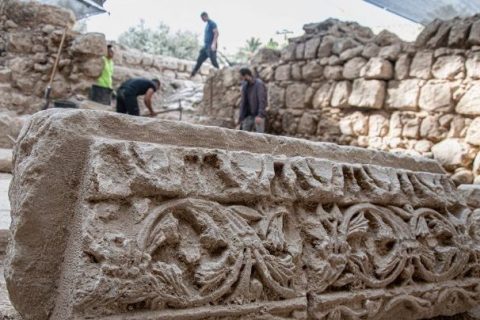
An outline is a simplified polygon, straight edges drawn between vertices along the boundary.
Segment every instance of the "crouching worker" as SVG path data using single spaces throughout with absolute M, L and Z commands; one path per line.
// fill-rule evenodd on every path
M 151 116 L 156 115 L 152 107 L 152 98 L 154 94 L 160 87 L 160 81 L 157 79 L 150 80 L 143 78 L 134 78 L 126 81 L 121 85 L 117 92 L 117 102 L 116 111 L 119 113 L 123 113 L 136 116 L 140 115 L 140 112 L 137 100 L 137 96 L 144 96 L 144 102 L 149 111 Z
M 239 119 L 240 129 L 246 131 L 254 131 L 258 133 L 264 133 L 265 129 L 265 123 L 267 100 L 267 93 L 265 85 L 261 80 L 253 76 L 252 71 L 247 68 L 242 68 L 240 71 L 242 82 L 242 91 L 240 107 L 240 115 Z

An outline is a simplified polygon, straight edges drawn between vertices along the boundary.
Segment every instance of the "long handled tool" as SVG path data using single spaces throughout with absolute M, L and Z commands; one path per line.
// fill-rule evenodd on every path
M 62 54 L 64 44 L 69 27 L 67 25 L 64 30 L 60 44 L 52 71 L 48 85 L 45 91 L 45 96 L 46 102 L 42 110 L 44 110 L 48 109 L 50 102 L 50 95 L 52 90 L 52 86 L 57 70 L 60 58 L 61 52 Z

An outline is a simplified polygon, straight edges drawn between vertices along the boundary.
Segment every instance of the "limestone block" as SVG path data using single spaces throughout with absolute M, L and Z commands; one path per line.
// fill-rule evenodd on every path
M 451 80 L 465 77 L 465 60 L 463 57 L 456 55 L 453 56 L 443 56 L 438 58 L 435 62 L 432 68 L 432 73 L 435 78 L 440 79 L 447 79 Z
M 480 97 L 480 83 L 475 82 L 468 90 L 460 100 L 455 108 L 456 112 L 461 114 L 473 116 L 480 116 L 480 103 L 479 105 Z
M 286 81 L 290 80 L 291 72 L 291 67 L 288 63 L 287 65 L 282 65 L 277 67 L 275 71 L 275 80 L 278 81 Z
M 324 37 L 323 37 L 322 41 L 318 49 L 317 56 L 319 58 L 325 58 L 330 56 L 332 52 L 333 45 L 335 41 L 335 38 L 331 36 L 326 36 Z
M 469 45 L 480 45 L 480 20 L 477 20 L 472 24 L 467 42 L 468 42 Z
M 282 52 L 281 56 L 283 60 L 288 62 L 289 61 L 295 60 L 296 45 L 293 41 L 292 43 L 289 43 L 282 51 Z
M 284 108 L 285 106 L 285 89 L 272 83 L 271 82 L 268 86 L 268 103 L 271 108 L 275 109 Z
M 395 79 L 399 80 L 403 80 L 407 78 L 408 78 L 410 68 L 410 64 L 411 60 L 408 54 L 401 54 L 395 64 Z
M 402 126 L 403 124 L 402 133 L 402 137 L 404 138 L 415 139 L 415 140 L 419 138 L 419 133 L 421 122 L 421 118 L 418 117 L 417 114 L 413 113 L 406 113 L 402 115 Z
M 341 53 L 339 57 L 341 61 L 346 61 L 358 56 L 360 56 L 363 51 L 364 47 L 362 46 L 358 46 L 350 49 L 348 49 Z
M 72 44 L 70 50 L 75 54 L 85 54 L 89 55 L 102 56 L 106 54 L 106 47 L 107 45 L 105 35 L 100 33 L 87 33 L 76 37 Z
M 383 107 L 385 96 L 385 81 L 373 80 L 356 79 L 353 84 L 352 94 L 350 96 L 348 100 L 349 105 L 357 107 L 380 109 Z
M 388 61 L 382 58 L 371 58 L 362 70 L 361 75 L 368 79 L 390 80 L 393 76 L 393 69 L 392 64 Z
M 449 169 L 454 169 L 460 167 L 465 167 L 469 166 L 472 162 L 475 156 L 474 150 L 466 143 L 460 139 L 446 139 L 432 147 L 432 150 L 435 161 L 436 160 L 446 168 Z
M 342 80 L 343 78 L 343 67 L 341 66 L 328 66 L 328 65 L 324 67 L 323 74 L 326 79 L 331 80 Z
M 378 56 L 381 58 L 391 61 L 396 61 L 401 53 L 402 47 L 400 43 L 396 43 L 388 46 L 382 47 L 379 52 Z
M 303 80 L 302 69 L 304 65 L 303 61 L 302 63 L 293 63 L 291 66 L 291 79 L 298 81 L 302 81 Z
M 321 42 L 322 38 L 318 37 L 314 37 L 306 42 L 305 47 L 305 59 L 315 59 L 317 56 L 317 52 Z
M 313 115 L 310 113 L 305 113 L 301 116 L 297 129 L 297 133 L 303 135 L 311 135 L 315 134 L 317 127 L 317 118 Z
M 358 42 L 357 42 L 351 38 L 342 38 L 340 39 L 336 39 L 338 40 L 333 43 L 332 51 L 334 54 L 339 55 L 343 52 L 348 49 L 353 48 L 359 45 Z
M 368 59 L 369 59 L 378 55 L 380 51 L 380 47 L 374 43 L 370 43 L 366 44 L 362 52 L 362 56 Z
M 455 172 L 451 177 L 452 180 L 457 186 L 465 184 L 472 184 L 474 180 L 474 177 L 473 172 L 464 168 L 460 168 L 456 170 L 455 171 Z
M 356 57 L 346 62 L 343 68 L 343 77 L 346 79 L 350 79 L 352 80 L 360 77 L 360 74 L 363 67 L 364 67 L 367 62 L 367 60 L 361 57 Z
M 389 120 L 382 114 L 373 114 L 369 116 L 369 122 L 368 126 L 369 130 L 368 132 L 368 136 L 373 137 L 383 137 L 387 135 L 388 134 L 389 126 Z
M 480 53 L 472 53 L 467 59 L 465 64 L 466 68 L 467 77 L 469 78 L 476 79 L 480 79 Z
M 466 141 L 471 144 L 474 145 L 480 146 L 480 117 L 478 117 L 473 120 L 468 128 L 466 136 Z
M 448 40 L 448 47 L 457 48 L 461 48 L 465 46 L 465 45 L 471 24 L 467 22 L 463 21 L 464 22 L 460 22 L 453 24 L 452 28 L 451 28 Z
M 302 69 L 302 73 L 303 79 L 308 80 L 316 80 L 320 79 L 323 75 L 323 68 L 318 61 L 311 61 L 304 65 Z
M 480 151 L 475 158 L 473 164 L 473 172 L 475 177 L 476 177 L 480 176 Z M 480 202 L 480 199 L 479 200 Z
M 377 45 L 382 46 L 387 46 L 399 43 L 402 41 L 397 35 L 387 30 L 383 30 L 375 36 L 374 41 Z
M 387 109 L 388 108 L 404 110 L 417 110 L 418 106 L 418 100 L 420 92 L 421 85 L 423 84 L 423 80 L 410 79 L 412 80 L 394 81 L 389 81 L 388 86 L 386 104 Z
M 317 109 L 324 108 L 330 106 L 330 101 L 335 87 L 334 83 L 330 82 L 325 82 L 327 83 L 322 84 L 318 90 L 316 92 L 313 98 L 313 102 L 312 103 L 314 108 Z
M 14 177 L 10 191 L 12 207 L 12 241 L 7 252 L 5 277 L 12 302 L 25 320 L 107 319 L 258 319 L 262 318 L 311 319 L 324 315 L 331 317 L 363 313 L 378 319 L 422 319 L 465 312 L 479 303 L 480 295 L 476 289 L 479 279 L 470 262 L 478 255 L 478 209 L 469 206 L 437 163 L 426 159 L 280 137 L 119 115 L 107 112 L 52 110 L 35 114 L 23 132 L 15 151 Z
M 429 81 L 422 87 L 419 100 L 419 104 L 420 108 L 427 111 L 444 112 L 449 112 L 453 110 L 452 92 L 451 88 L 450 83 L 446 82 Z
M 305 103 L 305 97 L 307 89 L 308 88 L 306 84 L 300 83 L 296 83 L 289 85 L 286 90 L 286 104 L 287 108 L 296 108 L 300 109 L 304 107 Z
M 411 64 L 409 73 L 411 77 L 414 77 L 424 79 L 429 79 L 431 76 L 431 70 L 433 62 L 433 52 L 429 51 L 421 51 L 416 53 L 413 59 Z
M 342 82 L 337 82 L 334 89 L 331 101 L 331 106 L 333 107 L 337 107 L 341 108 L 345 107 L 349 107 L 348 99 L 349 99 L 352 89 L 352 85 L 350 81 L 340 81 Z
M 432 146 L 433 148 L 433 144 L 431 141 L 427 140 L 421 140 L 417 142 L 416 141 L 414 148 L 416 151 L 423 154 L 431 151 Z
M 100 57 L 92 57 L 84 62 L 80 65 L 79 66 L 80 70 L 83 74 L 85 76 L 93 78 L 98 78 L 102 72 L 104 65 L 103 59 Z
M 295 51 L 295 58 L 298 60 L 303 60 L 305 56 L 305 43 L 301 42 L 302 43 L 297 43 Z

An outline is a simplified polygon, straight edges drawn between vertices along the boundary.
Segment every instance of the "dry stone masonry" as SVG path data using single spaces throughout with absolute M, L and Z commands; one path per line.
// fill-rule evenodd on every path
M 44 5 L 34 1 L 2 0 L 0 4 L 0 98 L 0 121 L 7 118 L 14 119 L 20 115 L 28 115 L 40 110 L 45 103 L 44 95 L 62 36 L 65 27 L 73 25 L 74 19 L 72 12 L 54 6 Z M 163 83 L 161 95 L 156 95 L 154 101 L 157 106 L 169 103 L 168 98 L 184 93 L 195 100 L 201 100 L 201 92 L 203 87 L 202 78 L 210 71 L 206 65 L 194 81 L 185 81 L 193 68 L 194 62 L 147 54 L 115 44 L 115 59 L 114 86 L 117 87 L 126 79 L 139 76 L 160 78 Z M 58 72 L 52 86 L 52 99 L 72 99 L 83 100 L 87 97 L 91 85 L 95 83 L 103 68 L 102 56 L 106 53 L 107 42 L 104 35 L 99 33 L 82 34 L 69 30 L 66 39 L 66 44 L 60 59 Z M 7 139 L 7 134 L 0 129 L 0 139 Z M 0 147 L 9 147 L 8 143 L 0 142 Z M 8 126 L 13 128 L 17 125 L 13 123 Z M 193 103 L 188 101 L 186 105 Z
M 458 189 L 435 161 L 356 148 L 172 122 L 124 116 L 106 112 L 78 110 L 66 111 L 50 110 L 33 115 L 23 130 L 15 150 L 15 171 L 10 193 L 12 208 L 12 241 L 8 248 L 5 275 L 12 302 L 25 320 L 94 319 L 108 320 L 165 319 L 421 319 L 464 312 L 480 304 L 480 214 L 479 189 L 472 186 Z
M 449 21 L 435 21 L 425 28 L 415 43 L 405 43 L 395 35 L 386 31 L 376 35 L 369 29 L 356 24 L 331 19 L 324 22 L 304 26 L 305 35 L 291 40 L 287 48 L 280 53 L 264 48 L 252 62 L 259 75 L 269 86 L 268 132 L 278 134 L 397 152 L 403 152 L 435 158 L 448 170 L 457 184 L 475 182 L 480 184 L 480 40 L 480 15 L 465 19 L 456 19 Z M 238 114 L 239 90 L 238 69 L 225 69 L 207 79 L 202 110 L 204 123 L 233 127 Z

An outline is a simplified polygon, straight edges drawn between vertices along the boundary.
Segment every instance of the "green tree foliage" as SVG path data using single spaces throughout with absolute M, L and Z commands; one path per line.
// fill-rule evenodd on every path
M 233 60 L 237 63 L 247 63 L 249 60 L 255 53 L 258 49 L 262 47 L 262 43 L 260 39 L 258 38 L 252 37 L 248 39 L 247 39 L 244 46 L 240 48 L 233 58 Z
M 272 38 L 270 38 L 270 39 L 266 45 L 264 46 L 269 49 L 273 49 L 277 50 L 280 49 L 280 45 L 279 42 L 276 41 Z
M 173 33 L 168 26 L 161 22 L 155 30 L 146 26 L 144 21 L 142 20 L 135 26 L 131 27 L 125 32 L 120 35 L 118 40 L 120 44 L 146 52 L 153 54 L 176 57 L 177 58 L 195 60 L 201 47 L 197 35 L 191 32 L 185 31 L 178 31 Z

